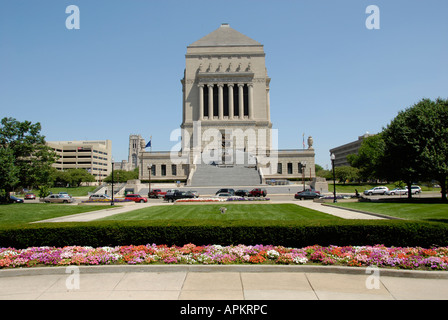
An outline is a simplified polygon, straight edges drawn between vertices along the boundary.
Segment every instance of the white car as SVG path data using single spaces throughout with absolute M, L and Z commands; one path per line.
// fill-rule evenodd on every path
M 411 186 L 411 193 L 414 194 L 418 194 L 422 192 L 421 188 L 418 186 Z M 408 191 L 408 187 L 406 187 L 406 191 Z
M 63 194 L 54 194 L 50 195 L 41 200 L 42 201 L 46 203 L 70 203 L 74 202 L 74 199 L 67 195 Z
M 386 194 L 387 190 L 388 191 L 390 190 L 386 187 L 384 186 L 380 186 L 378 187 L 374 187 L 373 189 L 367 190 L 364 191 L 364 194 L 367 195 L 381 194 L 382 195 Z
M 406 195 L 407 193 L 407 189 L 396 188 L 391 190 L 390 190 L 385 193 L 388 195 Z
M 100 200 L 111 199 L 111 197 L 109 195 L 105 194 L 92 194 L 91 196 L 90 194 L 89 200 Z

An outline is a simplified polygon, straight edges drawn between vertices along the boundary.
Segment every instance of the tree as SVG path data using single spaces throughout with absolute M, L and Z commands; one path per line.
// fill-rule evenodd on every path
M 55 173 L 55 182 L 65 184 L 63 185 L 75 186 L 77 187 L 81 185 L 82 182 L 92 182 L 96 181 L 94 176 L 86 171 L 86 170 L 81 168 L 78 168 L 74 169 L 70 169 L 62 171 L 59 171 Z
M 351 166 L 359 169 L 359 178 L 367 180 L 374 180 L 384 178 L 384 168 L 383 166 L 388 164 L 383 163 L 382 160 L 384 153 L 385 144 L 381 133 L 366 138 L 363 140 L 357 154 L 352 154 L 347 156 L 347 159 Z
M 11 149 L 4 148 L 3 146 L 0 146 L 0 185 L 3 192 L 7 189 L 7 186 L 13 187 L 19 183 L 18 174 L 18 170 L 16 166 L 15 168 L 14 162 L 14 158 L 13 153 Z
M 381 160 L 388 165 L 383 167 L 388 178 L 395 180 L 403 180 L 407 185 L 409 191 L 413 182 L 433 179 L 439 182 L 441 186 L 442 199 L 446 201 L 448 169 L 448 100 L 443 100 L 439 98 L 435 101 L 428 99 L 424 99 L 411 107 L 399 113 L 383 131 L 382 135 L 385 145 L 384 154 Z M 411 192 L 409 192 L 407 197 L 411 197 Z
M 130 180 L 138 179 L 138 168 L 135 168 L 137 169 L 131 171 L 119 170 L 114 170 L 114 183 L 121 183 L 126 182 Z M 111 174 L 105 178 L 104 182 L 108 183 L 112 182 L 112 174 Z
M 350 181 L 357 180 L 359 177 L 358 173 L 359 169 L 348 166 L 341 166 L 335 168 L 335 176 L 341 183 L 341 181 L 345 184 L 346 181 Z
M 54 151 L 46 145 L 44 136 L 40 134 L 41 126 L 39 122 L 34 124 L 29 121 L 20 122 L 13 118 L 4 118 L 1 120 L 0 133 L 0 163 L 3 167 L 0 182 L 0 189 L 4 190 L 8 198 L 11 191 L 18 187 L 31 187 L 49 183 L 50 176 L 49 173 L 52 164 L 56 161 L 57 157 Z

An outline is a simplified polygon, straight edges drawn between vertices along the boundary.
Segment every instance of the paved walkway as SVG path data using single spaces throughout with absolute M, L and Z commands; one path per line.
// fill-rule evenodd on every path
M 99 299 L 103 300 L 124 299 L 172 300 L 344 300 L 369 300 L 448 299 L 448 272 L 423 272 L 376 269 L 377 271 L 360 268 L 322 266 L 192 266 L 172 265 L 174 266 L 128 266 L 58 267 L 26 269 L 14 269 L 0 270 L 0 299 L 58 300 L 63 299 Z

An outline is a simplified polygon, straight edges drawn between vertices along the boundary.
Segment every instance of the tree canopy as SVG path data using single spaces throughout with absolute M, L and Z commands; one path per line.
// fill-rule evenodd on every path
M 41 128 L 40 123 L 33 123 L 29 121 L 20 122 L 13 118 L 6 117 L 1 120 L 0 131 L 0 189 L 9 197 L 9 192 L 19 187 L 31 187 L 35 186 L 48 185 L 50 181 L 51 164 L 55 162 L 57 157 L 54 151 L 46 145 L 44 136 L 40 134 Z
M 413 182 L 425 180 L 434 180 L 438 181 L 441 187 L 442 198 L 446 201 L 446 180 L 448 176 L 448 100 L 439 99 L 435 101 L 428 99 L 424 99 L 411 107 L 400 112 L 383 131 L 382 135 L 385 145 L 384 154 L 382 158 L 383 163 L 387 163 L 387 166 L 383 166 L 386 176 L 391 179 L 405 181 L 409 189 Z
M 400 180 L 404 181 L 410 190 L 414 182 L 436 180 L 441 186 L 442 199 L 446 200 L 448 169 L 448 100 L 439 98 L 435 101 L 424 99 L 402 111 L 377 135 L 366 138 L 362 143 L 357 155 L 352 155 L 348 158 L 351 165 L 360 169 L 361 177 L 369 179 L 376 178 L 396 181 Z M 412 196 L 409 191 L 408 196 Z

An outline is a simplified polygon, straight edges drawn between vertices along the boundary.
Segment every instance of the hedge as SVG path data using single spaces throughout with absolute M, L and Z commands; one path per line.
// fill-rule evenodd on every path
M 439 223 L 405 220 L 341 220 L 340 222 L 316 221 L 301 223 L 290 221 L 228 221 L 224 223 L 215 221 L 163 220 L 165 221 L 137 221 L 69 223 L 62 223 L 32 224 L 15 228 L 11 227 L 0 228 L 0 247 L 25 248 L 35 246 L 54 246 L 59 247 L 76 245 L 97 247 L 106 246 L 152 244 L 183 245 L 189 243 L 200 245 L 212 244 L 229 245 L 244 244 L 248 245 L 263 244 L 280 245 L 288 247 L 301 247 L 318 244 L 323 246 L 334 245 L 342 246 L 347 245 L 369 245 L 382 244 L 388 246 L 418 246 L 427 247 L 448 245 L 448 225 Z

